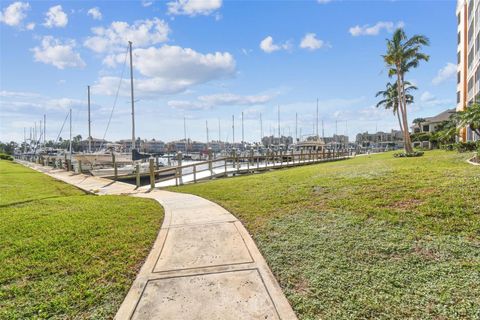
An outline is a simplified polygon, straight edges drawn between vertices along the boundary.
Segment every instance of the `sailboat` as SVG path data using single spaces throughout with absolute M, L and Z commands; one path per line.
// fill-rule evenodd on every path
M 148 158 L 151 155 L 141 153 L 136 149 L 135 132 L 134 104 L 133 77 L 132 42 L 129 41 L 130 71 L 131 98 L 132 116 L 132 147 L 131 152 L 121 152 L 113 145 L 107 145 L 106 148 L 92 153 L 91 150 L 91 131 L 90 108 L 90 86 L 88 86 L 88 130 L 89 148 L 88 153 L 84 153 L 76 154 L 76 159 L 86 164 L 104 164 L 111 163 L 114 155 L 115 157 L 115 161 L 119 164 L 132 164 L 134 161 Z

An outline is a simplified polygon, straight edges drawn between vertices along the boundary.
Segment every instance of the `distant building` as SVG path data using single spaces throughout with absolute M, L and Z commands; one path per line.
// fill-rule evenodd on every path
M 401 131 L 392 129 L 390 133 L 380 131 L 376 133 L 370 133 L 366 132 L 364 133 L 360 133 L 356 135 L 356 143 L 359 148 L 382 149 L 382 150 L 389 149 L 395 149 L 403 147 L 403 136 Z
M 209 146 L 212 150 L 214 153 L 218 153 L 225 149 L 225 143 L 221 141 L 211 141 L 210 143 L 209 141 Z
M 116 143 L 121 145 L 123 150 L 126 151 L 131 151 L 132 149 L 132 140 L 130 139 L 123 139 L 116 142 Z M 135 143 L 136 147 L 137 148 L 141 147 L 141 141 L 138 137 Z
M 284 136 L 278 137 L 270 136 L 266 136 L 262 138 L 262 144 L 266 147 L 278 146 L 283 145 L 281 146 L 287 147 L 293 144 L 293 138 L 290 136 Z
M 417 134 L 424 133 L 430 134 L 436 132 L 439 127 L 446 121 L 448 121 L 453 114 L 457 111 L 454 109 L 448 109 L 432 117 L 423 118 L 426 120 L 420 123 L 416 123 L 412 124 L 411 129 L 412 134 L 416 134 L 421 138 L 423 136 L 423 140 L 418 140 L 413 142 L 414 147 L 432 148 L 432 145 L 429 139 L 428 140 L 426 135 L 419 135 Z
M 150 153 L 160 153 L 160 154 L 165 152 L 165 144 L 163 141 L 159 140 L 151 139 L 153 140 L 148 140 L 142 141 L 141 145 L 141 149 L 143 152 Z
M 480 22 L 480 5 L 478 0 L 457 0 L 457 6 L 456 10 L 457 20 L 457 101 L 456 111 L 463 111 L 474 102 L 480 100 L 480 34 L 477 30 Z M 480 139 L 470 128 L 460 128 L 460 141 L 475 141 Z
M 107 143 L 109 143 L 109 142 L 103 139 L 92 138 L 91 141 L 91 150 L 92 152 L 96 152 L 106 147 Z M 79 142 L 79 151 L 84 152 L 88 152 L 89 150 L 89 140 L 87 139 L 88 140 L 83 140 Z
M 207 144 L 202 142 L 196 141 L 191 141 L 193 142 L 189 143 L 188 148 L 187 147 L 188 152 L 198 153 L 205 152 L 207 149 Z
M 166 144 L 166 148 L 168 152 L 177 152 L 181 151 L 183 153 L 187 152 L 187 146 L 189 142 L 188 140 L 183 139 L 181 140 L 173 141 L 169 142 Z
M 431 133 L 436 132 L 436 131 L 440 124 L 441 124 L 445 121 L 449 120 L 452 115 L 456 112 L 455 109 L 448 109 L 432 117 L 423 118 L 425 119 L 425 121 L 420 123 L 416 123 L 411 126 L 411 132 L 414 133 Z
M 327 149 L 332 149 L 330 150 L 337 149 L 343 149 L 348 147 L 349 143 L 349 137 L 345 135 L 337 135 L 335 134 L 331 137 L 324 137 L 322 138 L 325 143 Z

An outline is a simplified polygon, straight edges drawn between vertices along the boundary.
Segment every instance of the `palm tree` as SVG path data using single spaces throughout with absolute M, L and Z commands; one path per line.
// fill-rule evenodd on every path
M 480 137 L 480 104 L 474 103 L 466 108 L 464 111 L 457 112 L 455 116 L 457 123 L 459 127 L 468 127 Z
M 382 96 L 383 99 L 377 103 L 376 107 L 383 107 L 386 109 L 392 109 L 394 115 L 396 115 L 399 123 L 399 128 L 404 136 L 404 128 L 400 117 L 398 96 L 397 83 L 392 83 L 394 84 L 388 82 L 386 85 L 386 89 L 382 91 L 377 92 L 376 97 Z M 405 95 L 407 104 L 410 104 L 414 102 L 414 97 L 410 93 L 410 91 L 418 89 L 409 82 L 405 81 L 404 85 L 406 94 Z
M 398 108 L 399 108 L 403 125 L 404 131 L 405 153 L 412 153 L 413 149 L 408 128 L 407 105 L 407 100 L 404 83 L 405 74 L 413 68 L 417 68 L 422 60 L 427 61 L 429 60 L 429 56 L 420 52 L 421 47 L 429 44 L 429 39 L 422 35 L 415 35 L 410 38 L 407 37 L 403 29 L 399 28 L 394 33 L 391 40 L 387 38 L 387 53 L 382 56 L 389 70 L 389 77 L 396 76 L 397 90 L 399 104 Z
M 419 128 L 420 132 L 424 131 L 422 129 L 422 123 L 426 122 L 427 121 L 423 118 L 417 118 L 413 120 L 412 123 L 417 124 Z

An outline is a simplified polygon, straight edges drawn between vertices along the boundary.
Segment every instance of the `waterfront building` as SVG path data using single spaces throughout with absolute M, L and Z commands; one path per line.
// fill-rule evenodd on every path
M 480 4 L 480 0 L 458 0 L 456 12 L 457 18 L 457 101 L 456 111 L 463 111 L 475 101 L 480 101 L 480 15 L 479 17 Z M 460 128 L 460 141 L 475 141 L 480 139 L 470 128 Z
M 401 131 L 392 129 L 390 133 L 381 131 L 374 133 L 370 133 L 366 132 L 357 134 L 356 137 L 356 143 L 359 148 L 383 149 L 397 149 L 403 147 L 403 136 Z

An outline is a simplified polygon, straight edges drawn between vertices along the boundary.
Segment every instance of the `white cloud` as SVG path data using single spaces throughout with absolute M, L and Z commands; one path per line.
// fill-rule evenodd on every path
M 286 42 L 282 44 L 276 45 L 278 44 L 274 44 L 272 36 L 268 36 L 261 41 L 259 46 L 264 52 L 269 53 L 280 50 L 287 50 L 291 48 L 291 44 L 288 42 Z
M 78 53 L 74 51 L 76 44 L 74 40 L 69 40 L 63 43 L 59 40 L 51 36 L 44 36 L 41 42 L 41 47 L 36 47 L 30 50 L 34 53 L 35 61 L 40 62 L 47 64 L 50 64 L 60 69 L 63 69 L 67 67 L 78 67 L 82 68 L 86 65 Z
M 29 3 L 25 2 L 14 2 L 4 9 L 3 12 L 0 12 L 0 21 L 10 26 L 20 26 L 22 22 L 26 17 L 26 13 L 30 8 Z
M 186 15 L 190 16 L 203 15 L 209 15 L 219 9 L 222 5 L 222 0 L 176 0 L 167 3 L 168 13 L 174 15 Z
M 69 108 L 76 106 L 84 106 L 84 102 L 80 100 L 61 97 L 63 98 L 52 98 L 37 93 L 29 92 L 7 91 L 0 91 L 1 103 L 2 110 L 11 110 L 15 111 L 24 110 L 31 113 L 31 108 L 43 110 L 66 110 Z
M 148 95 L 168 94 L 181 92 L 194 85 L 208 82 L 217 79 L 225 78 L 233 76 L 235 72 L 235 61 L 232 55 L 227 52 L 219 52 L 203 54 L 189 48 L 184 48 L 177 46 L 165 45 L 159 48 L 152 47 L 145 49 L 136 49 L 133 51 L 134 57 L 134 66 L 144 78 L 135 79 L 135 88 L 141 93 Z M 112 95 L 119 81 L 117 77 L 102 77 L 96 85 L 97 92 Z M 124 62 L 125 54 L 110 55 L 106 59 L 110 65 L 115 65 Z
M 457 65 L 456 65 L 452 63 L 447 63 L 444 67 L 439 70 L 436 76 L 432 81 L 433 85 L 438 85 L 454 77 L 457 73 Z
M 87 14 L 93 18 L 95 20 L 102 20 L 102 14 L 98 7 L 93 7 L 88 10 Z
M 26 26 L 26 29 L 29 30 L 34 30 L 34 29 L 36 25 L 35 23 L 31 22 L 32 23 L 28 23 Z
M 420 101 L 423 102 L 430 102 L 435 100 L 435 96 L 431 93 L 429 91 L 424 91 L 420 97 Z
M 132 41 L 135 47 L 143 47 L 167 41 L 170 29 L 167 23 L 157 18 L 153 18 L 152 20 L 139 20 L 130 25 L 126 22 L 118 21 L 112 22 L 108 28 L 102 27 L 92 28 L 93 36 L 86 39 L 84 43 L 85 46 L 94 51 L 100 53 L 110 51 L 116 51 L 125 50 L 128 41 Z
M 445 106 L 445 108 L 451 108 L 451 107 L 454 102 L 452 99 L 440 99 L 435 96 L 435 95 L 428 91 L 424 91 L 420 96 L 419 102 L 416 102 L 413 106 L 413 110 L 416 111 L 420 111 L 418 110 L 423 109 L 426 107 L 432 107 Z
M 269 102 L 273 96 L 265 94 L 261 95 L 241 95 L 229 93 L 219 93 L 221 94 L 216 94 L 200 96 L 195 101 L 177 100 L 172 100 L 168 102 L 169 106 L 177 109 L 188 110 L 201 110 L 208 109 L 219 106 L 245 106 L 260 105 Z
M 300 46 L 300 48 L 311 50 L 311 51 L 319 49 L 326 46 L 326 43 L 322 40 L 316 38 L 316 34 L 314 33 L 307 33 L 301 41 Z
M 317 0 L 317 2 L 321 4 L 325 4 L 330 2 L 333 0 Z
M 59 27 L 64 27 L 67 25 L 68 21 L 68 16 L 63 10 L 61 5 L 57 5 L 52 7 L 47 11 L 44 25 L 48 28 Z
M 396 28 L 400 28 L 404 27 L 404 23 L 401 21 L 395 24 L 394 22 L 389 21 L 383 22 L 385 21 L 379 21 L 381 22 L 377 22 L 374 26 L 370 26 L 367 24 L 362 26 L 358 25 L 355 26 L 350 28 L 349 31 L 352 36 L 362 36 L 366 35 L 371 36 L 375 36 L 379 34 L 382 30 L 386 30 L 388 32 L 393 32 Z
M 153 3 L 153 1 L 143 0 L 141 1 L 141 5 L 144 7 L 148 7 L 152 5 Z

